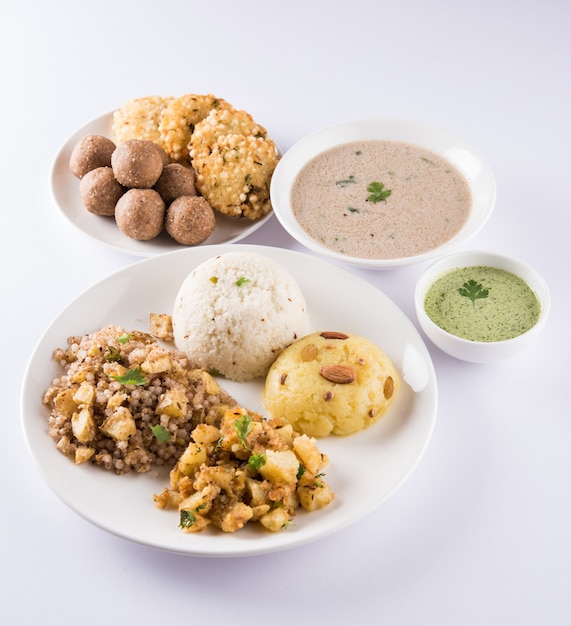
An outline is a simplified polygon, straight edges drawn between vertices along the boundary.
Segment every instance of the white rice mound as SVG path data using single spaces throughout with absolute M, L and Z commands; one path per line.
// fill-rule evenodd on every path
M 304 297 L 295 279 L 281 266 L 271 259 L 260 254 L 245 252 L 231 252 L 210 259 L 197 266 L 182 283 L 175 301 L 173 317 L 174 344 L 198 367 L 238 382 L 242 382 L 266 375 L 269 368 L 283 349 L 309 332 L 309 318 Z

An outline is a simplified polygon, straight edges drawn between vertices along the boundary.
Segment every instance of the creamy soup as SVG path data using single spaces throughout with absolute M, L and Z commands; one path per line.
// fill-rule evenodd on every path
M 360 258 L 390 259 L 414 256 L 439 247 L 457 234 L 467 221 L 472 205 L 471 192 L 466 178 L 453 164 L 431 151 L 408 143 L 379 140 L 369 140 L 344 144 L 320 153 L 304 166 L 294 181 L 291 197 L 294 216 L 305 232 L 322 245 L 343 254 Z

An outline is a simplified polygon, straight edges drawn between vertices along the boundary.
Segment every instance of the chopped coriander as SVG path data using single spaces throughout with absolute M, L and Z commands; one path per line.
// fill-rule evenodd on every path
M 488 298 L 489 290 L 483 287 L 482 284 L 478 283 L 475 280 L 471 279 L 464 283 L 462 287 L 458 289 L 458 293 L 462 296 L 467 297 L 471 300 L 475 308 L 475 299 Z
M 253 470 L 257 471 L 266 464 L 266 458 L 264 454 L 252 454 L 248 460 L 248 467 Z
M 234 283 L 239 287 L 240 287 L 247 283 L 251 282 L 250 279 L 249 279 L 245 277 L 241 277 Z
M 218 281 L 218 277 L 214 276 L 211 276 L 209 280 L 214 284 L 216 284 Z
M 421 160 L 433 166 L 437 166 L 437 164 L 432 160 L 427 157 L 423 156 L 421 156 Z
M 265 464 L 266 460 L 265 454 L 254 454 L 252 448 L 246 443 L 246 438 L 251 431 L 253 422 L 251 416 L 244 414 L 235 420 L 234 425 L 234 429 L 238 438 L 241 442 L 245 449 L 252 453 L 248 461 L 248 467 L 253 470 L 259 470 Z
M 121 360 L 121 356 L 119 351 L 115 348 L 111 346 L 110 345 L 104 355 L 104 358 L 106 362 L 120 362 Z
M 180 515 L 179 528 L 191 528 L 196 522 L 196 516 L 204 509 L 208 506 L 205 502 L 203 502 L 193 509 L 185 509 L 181 510 Z
M 298 469 L 296 477 L 297 480 L 299 481 L 299 480 L 304 474 L 306 470 L 306 469 L 300 462 Z
M 316 475 L 314 479 L 314 484 L 319 488 L 323 488 L 324 486 L 322 482 L 318 480 L 320 478 L 326 475 L 324 473 L 320 473 Z
M 252 419 L 249 415 L 245 414 L 235 420 L 234 425 L 234 429 L 238 438 L 246 449 L 250 449 L 246 442 L 246 437 L 250 432 L 252 428 Z
M 121 344 L 125 344 L 130 340 L 132 336 L 128 333 L 124 333 L 123 335 L 117 337 L 117 341 Z
M 347 209 L 350 213 L 358 213 L 361 211 L 357 208 L 349 206 Z
M 356 180 L 354 175 L 349 175 L 347 179 L 340 180 L 335 182 L 335 184 L 340 186 L 341 187 L 345 187 L 351 184 L 355 184 Z
M 155 424 L 157 425 L 151 426 L 151 430 L 158 441 L 163 442 L 169 442 L 172 436 L 171 433 L 160 424 Z
M 194 513 L 190 510 L 183 509 L 180 513 L 180 519 L 179 528 L 191 528 L 196 521 L 196 517 Z
M 391 190 L 384 190 L 384 184 L 380 182 L 373 182 L 368 185 L 367 190 L 370 194 L 366 200 L 371 202 L 376 203 L 387 200 L 385 199 L 391 195 Z
M 133 369 L 129 369 L 126 374 L 119 376 L 110 376 L 115 380 L 123 384 L 128 385 L 143 385 L 147 383 L 147 381 L 140 368 Z

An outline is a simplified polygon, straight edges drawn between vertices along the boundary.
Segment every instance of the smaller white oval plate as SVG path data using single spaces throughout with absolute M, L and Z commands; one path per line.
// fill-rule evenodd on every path
M 51 179 L 52 194 L 58 207 L 66 218 L 81 232 L 96 240 L 113 248 L 138 256 L 147 257 L 165 253 L 187 247 L 178 243 L 164 231 L 155 239 L 148 241 L 139 241 L 129 238 L 120 231 L 112 217 L 97 216 L 87 211 L 80 200 L 79 181 L 69 170 L 69 160 L 74 147 L 82 137 L 93 134 L 113 137 L 111 128 L 113 113 L 108 113 L 95 119 L 75 132 L 65 143 L 57 154 L 52 168 Z M 234 219 L 215 211 L 216 228 L 210 237 L 200 245 L 224 244 L 237 242 L 258 229 L 271 217 L 272 212 L 258 220 L 252 221 L 245 218 Z
M 90 288 L 68 305 L 47 329 L 32 355 L 24 379 L 21 402 L 23 426 L 28 446 L 47 483 L 68 506 L 91 523 L 115 535 L 152 547 L 195 556 L 224 557 L 262 554 L 299 546 L 326 536 L 357 521 L 382 503 L 403 484 L 417 466 L 430 440 L 436 420 L 437 390 L 434 368 L 426 346 L 412 322 L 390 299 L 368 282 L 319 258 L 279 248 L 238 244 L 191 248 L 142 260 L 113 274 Z M 270 533 L 252 524 L 230 535 L 209 528 L 198 534 L 186 534 L 179 529 L 177 512 L 156 509 L 152 497 L 169 484 L 168 472 L 118 476 L 90 464 L 76 466 L 57 450 L 47 431 L 48 410 L 42 403 L 44 392 L 61 372 L 52 357 L 54 348 L 65 347 L 68 336 L 86 334 L 109 324 L 121 325 L 127 329 L 148 330 L 149 313 L 171 313 L 179 286 L 193 268 L 211 257 L 231 251 L 248 251 L 268 256 L 286 268 L 297 281 L 305 296 L 312 330 L 338 330 L 365 336 L 384 350 L 401 373 L 404 383 L 389 413 L 369 429 L 349 437 L 329 437 L 318 440 L 319 447 L 331 460 L 325 471 L 328 483 L 336 494 L 334 502 L 318 512 L 296 514 L 293 525 L 283 532 Z M 261 401 L 263 379 L 245 383 L 220 380 L 221 385 L 245 408 L 265 414 Z

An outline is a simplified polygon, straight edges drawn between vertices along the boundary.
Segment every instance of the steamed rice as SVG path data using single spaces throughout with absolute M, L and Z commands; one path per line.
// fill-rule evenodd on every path
M 176 298 L 173 315 L 174 344 L 198 367 L 240 382 L 264 376 L 273 362 L 285 347 L 309 332 L 309 318 L 304 297 L 296 281 L 286 270 L 273 260 L 256 253 L 232 252 L 215 257 L 201 264 L 189 274 L 181 286 Z

